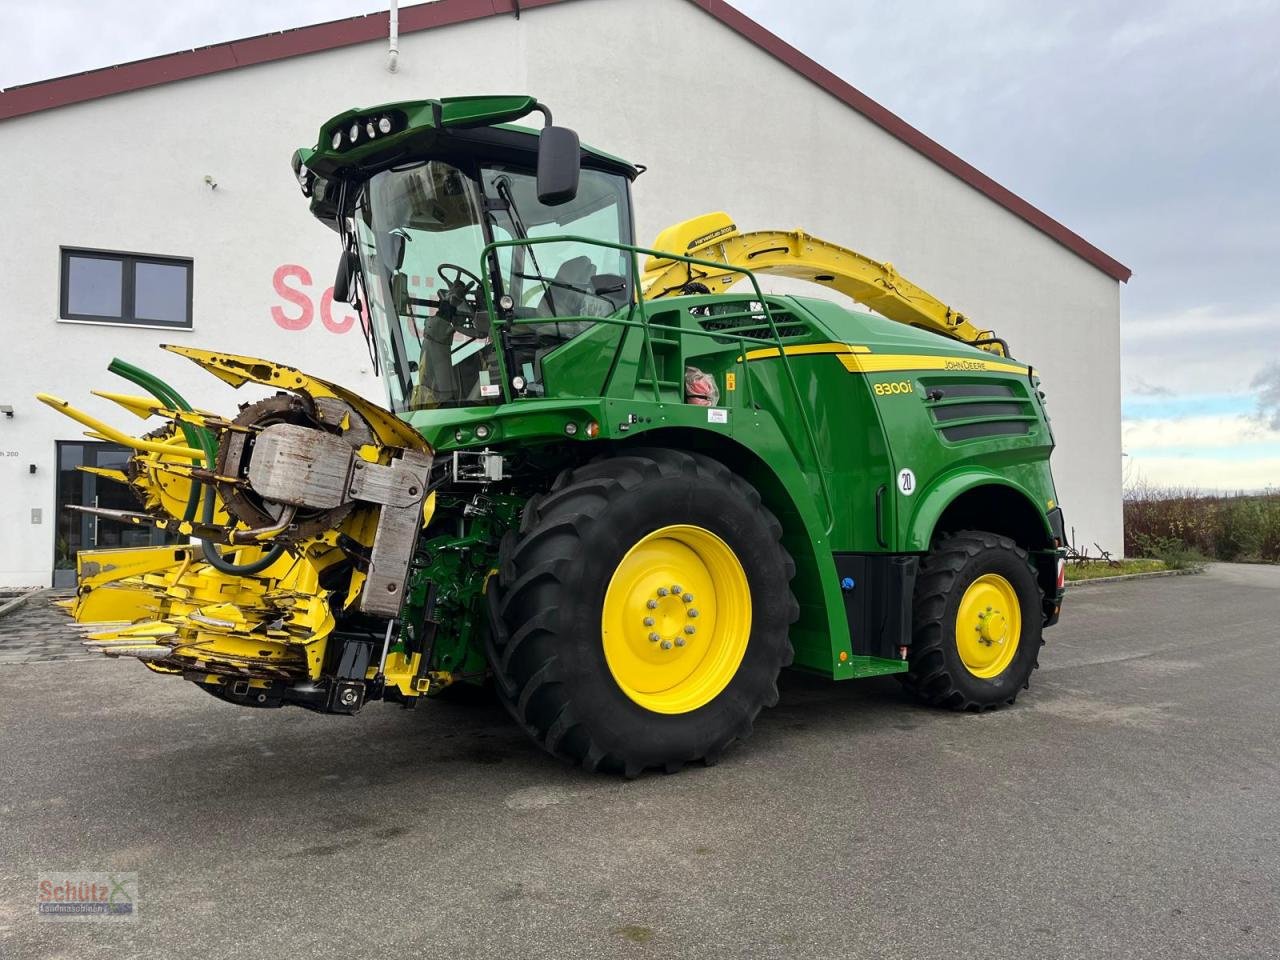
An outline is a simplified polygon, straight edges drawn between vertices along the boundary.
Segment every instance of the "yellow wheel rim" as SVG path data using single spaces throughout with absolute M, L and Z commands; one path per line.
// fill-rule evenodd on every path
M 1017 652 L 1021 633 L 1021 609 L 1017 593 L 1008 580 L 998 574 L 984 574 L 971 583 L 961 599 L 956 620 L 956 639 L 958 651 L 964 666 L 975 677 L 986 679 L 995 678 L 1009 666 Z
M 736 674 L 746 650 L 751 628 L 751 597 L 745 573 L 733 550 L 712 532 L 693 525 L 671 525 L 642 537 L 623 557 L 607 586 L 602 613 L 602 639 L 605 658 L 616 683 L 630 699 L 650 711 L 666 714 L 688 713 L 705 705 L 722 692 Z

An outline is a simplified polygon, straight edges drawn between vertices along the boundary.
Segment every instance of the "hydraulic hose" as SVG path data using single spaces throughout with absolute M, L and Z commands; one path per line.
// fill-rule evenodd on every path
M 146 390 L 166 407 L 190 412 L 192 408 L 174 389 L 152 374 L 115 357 L 108 366 L 108 370 L 130 381 Z M 205 454 L 207 467 L 212 468 L 212 462 L 209 457 L 211 436 L 208 431 L 180 421 L 179 425 L 189 446 L 203 450 Z M 186 523 L 194 520 L 200 500 L 201 483 L 193 478 L 191 482 L 191 488 L 183 519 Z
M 176 390 L 155 375 L 115 357 L 107 369 L 147 390 L 167 408 L 190 412 L 194 409 Z M 228 560 L 218 552 L 216 544 L 197 537 L 205 561 L 218 570 L 229 575 L 249 576 L 261 572 L 273 564 L 284 552 L 284 544 L 275 544 L 259 558 L 246 564 L 237 564 Z M 187 439 L 188 445 L 203 451 L 207 468 L 213 471 L 216 460 L 217 447 L 213 434 L 203 427 L 179 421 L 179 426 Z M 194 519 L 200 499 L 201 486 L 204 490 L 203 524 L 212 524 L 215 508 L 214 488 L 192 477 L 191 490 L 183 518 L 186 523 Z
M 257 574 L 271 566 L 285 552 L 282 544 L 276 543 L 258 559 L 245 564 L 238 564 L 225 558 L 218 552 L 216 544 L 205 540 L 199 540 L 201 551 L 206 561 L 217 570 L 231 575 L 246 576 Z M 206 488 L 205 505 L 206 522 L 212 517 L 214 492 L 212 488 Z

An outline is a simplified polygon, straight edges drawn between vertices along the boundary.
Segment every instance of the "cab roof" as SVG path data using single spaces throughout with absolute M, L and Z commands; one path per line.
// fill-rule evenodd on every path
M 361 179 L 389 166 L 431 155 L 472 155 L 489 159 L 527 162 L 537 154 L 538 130 L 513 123 L 534 111 L 544 113 L 550 124 L 550 110 L 529 95 L 496 95 L 402 101 L 344 111 L 322 124 L 316 146 L 295 154 L 295 173 L 298 160 L 309 170 L 328 179 Z M 582 144 L 583 165 L 609 170 L 634 179 L 642 169 L 605 151 Z

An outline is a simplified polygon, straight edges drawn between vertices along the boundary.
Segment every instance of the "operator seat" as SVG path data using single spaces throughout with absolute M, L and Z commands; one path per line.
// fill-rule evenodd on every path
M 534 317 L 554 318 L 550 322 L 528 325 L 539 337 L 550 339 L 551 345 L 534 348 L 532 355 L 532 380 L 542 382 L 541 361 L 546 355 L 592 327 L 596 321 L 589 319 L 558 320 L 557 317 L 605 317 L 624 306 L 628 296 L 625 278 L 619 275 L 598 274 L 596 265 L 589 256 L 582 255 L 566 261 L 557 269 L 553 283 L 548 283 L 540 300 L 530 313 Z
M 582 255 L 566 261 L 558 268 L 554 280 L 564 286 L 548 285 L 536 309 L 539 316 L 556 317 L 591 315 L 595 313 L 588 301 L 596 299 L 587 292 L 593 290 L 592 280 L 596 272 L 595 264 L 588 256 Z M 556 324 L 557 328 L 573 326 L 574 330 L 557 330 L 557 335 L 568 338 L 576 335 L 591 324 L 583 322 L 570 324 Z

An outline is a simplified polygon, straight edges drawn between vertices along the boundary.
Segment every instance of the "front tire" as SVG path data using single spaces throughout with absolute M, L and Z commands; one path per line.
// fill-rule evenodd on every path
M 796 568 L 780 542 L 782 528 L 750 485 L 711 458 L 674 449 L 635 449 L 562 473 L 548 494 L 530 499 L 518 533 L 507 534 L 500 551 L 500 568 L 490 587 L 492 638 L 489 654 L 501 699 L 534 740 L 550 752 L 584 768 L 634 775 L 654 766 L 671 772 L 694 760 L 714 762 L 733 741 L 746 738 L 760 709 L 777 703 L 777 674 L 793 657 L 787 633 L 799 610 L 789 584 Z
M 926 703 L 955 710 L 978 711 L 1014 704 L 1019 691 L 1028 687 L 1042 644 L 1042 593 L 1026 551 L 1007 538 L 983 531 L 965 531 L 943 537 L 923 560 L 916 583 L 913 606 L 913 632 L 908 671 L 901 679 L 905 686 Z

